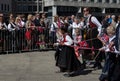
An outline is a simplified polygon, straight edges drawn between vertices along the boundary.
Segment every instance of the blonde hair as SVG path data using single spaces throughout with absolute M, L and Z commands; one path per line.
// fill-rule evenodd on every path
M 113 26 L 108 26 L 106 30 L 107 32 L 107 34 L 115 34 L 115 27 Z
M 16 17 L 15 21 L 17 24 L 19 19 L 20 21 L 20 17 Z
M 32 20 L 33 15 L 31 14 L 29 14 L 27 18 L 28 20 Z

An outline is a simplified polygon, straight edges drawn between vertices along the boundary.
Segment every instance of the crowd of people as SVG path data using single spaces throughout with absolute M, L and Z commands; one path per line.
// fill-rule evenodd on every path
M 94 64 L 92 68 L 103 69 L 100 77 L 100 81 L 119 81 L 120 71 L 119 53 L 120 39 L 119 33 L 120 31 L 119 26 L 120 28 L 120 16 L 118 16 L 106 14 L 103 20 L 102 21 L 98 20 L 95 16 L 91 14 L 93 12 L 87 7 L 83 9 L 83 16 L 79 17 L 74 16 L 76 15 L 68 16 L 60 16 L 56 15 L 53 17 L 53 21 L 52 21 L 47 18 L 45 13 L 41 14 L 37 13 L 35 15 L 29 14 L 26 18 L 24 15 L 20 15 L 14 16 L 14 14 L 10 14 L 8 21 L 4 19 L 4 16 L 1 12 L 0 17 L 0 47 L 2 47 L 2 51 L 7 50 L 20 50 L 24 49 L 29 50 L 32 48 L 36 48 L 36 45 L 41 48 L 46 48 L 48 44 L 49 45 L 50 45 L 54 48 L 56 48 L 55 58 L 56 62 L 56 67 L 57 65 L 60 69 L 59 73 L 60 72 L 68 72 L 68 74 L 64 76 L 72 76 L 74 72 L 75 72 L 84 68 L 85 68 L 86 64 L 86 60 L 95 60 Z M 101 62 L 103 59 L 104 56 L 105 62 L 104 66 L 101 65 Z
M 102 72 L 99 78 L 100 81 L 116 81 L 120 80 L 119 75 L 120 77 L 119 68 L 120 70 L 119 59 L 119 44 L 120 46 L 119 39 L 120 39 L 119 36 L 120 16 L 118 16 L 118 18 L 114 15 L 105 15 L 105 18 L 100 22 L 96 17 L 91 14 L 90 8 L 84 8 L 83 11 L 84 16 L 80 18 L 77 18 L 72 15 L 70 21 L 69 18 L 65 18 L 64 21 L 60 18 L 58 18 L 58 16 L 55 16 L 55 19 L 57 18 L 58 21 L 56 23 L 56 20 L 53 22 L 53 29 L 55 30 L 53 34 L 56 35 L 57 39 L 55 42 L 58 42 L 53 45 L 57 46 L 57 49 L 55 54 L 56 64 L 60 69 L 59 73 L 60 72 L 68 72 L 68 74 L 64 74 L 64 76 L 74 76 L 74 73 L 76 73 L 76 71 L 81 72 L 78 70 L 82 70 L 84 69 L 86 64 L 86 60 L 95 60 L 93 67 L 90 68 L 101 69 L 102 69 Z M 105 62 L 104 66 L 100 65 L 102 60 L 104 56 Z M 61 23 L 61 26 L 58 25 Z M 57 26 L 55 25 L 54 24 L 57 24 Z M 71 29 L 71 34 L 70 32 Z
M 1 12 L 0 17 L 0 40 L 1 40 L 0 42 L 1 52 L 7 51 L 11 50 L 15 52 L 15 51 L 28 50 L 35 49 L 36 47 L 37 46 L 41 48 L 45 48 L 47 43 L 49 42 L 49 27 L 48 29 L 49 22 L 47 18 L 46 19 L 45 14 L 42 14 L 40 18 L 40 14 L 38 14 L 38 13 L 34 15 L 30 14 L 29 13 L 27 17 L 26 17 L 23 15 L 18 15 L 16 16 L 12 14 L 10 14 L 9 18 L 5 19 L 3 14 Z

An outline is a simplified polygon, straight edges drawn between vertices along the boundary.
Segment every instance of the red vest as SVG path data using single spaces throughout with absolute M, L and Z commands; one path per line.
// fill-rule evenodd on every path
M 97 27 L 96 24 L 94 24 L 91 20 L 92 16 L 90 16 L 89 20 L 89 24 L 90 28 L 94 28 Z
M 66 37 L 67 34 L 65 34 L 64 36 L 63 34 L 63 39 L 64 37 L 63 42 L 67 42 Z

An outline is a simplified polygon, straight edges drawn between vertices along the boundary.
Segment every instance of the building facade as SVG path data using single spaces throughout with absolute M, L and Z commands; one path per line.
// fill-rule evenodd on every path
M 14 4 L 15 2 L 14 6 L 15 4 L 15 6 L 14 10 L 16 14 L 24 14 L 33 13 L 31 14 L 35 13 L 39 12 L 37 13 L 42 12 L 42 0 L 15 0 Z
M 119 14 L 120 10 L 120 0 L 0 0 L 0 12 L 6 14 L 12 13 L 19 14 L 27 14 L 31 13 L 33 14 L 37 12 L 39 13 L 44 11 L 45 13 L 46 11 L 48 16 L 53 16 L 57 14 L 61 16 L 66 16 L 74 14 L 75 15 L 79 13 L 80 14 L 82 14 L 83 7 L 91 7 L 92 11 L 95 13 L 92 13 L 98 16 L 102 14 L 100 13 L 104 14 L 109 13 L 109 14 L 113 14 L 113 13 L 117 15 Z
M 0 13 L 3 13 L 5 15 L 12 12 L 12 0 L 0 0 Z
M 57 15 L 55 14 L 62 15 L 70 15 L 74 14 L 75 15 L 79 13 L 82 14 L 83 7 L 91 7 L 92 11 L 94 12 L 93 14 L 97 16 L 100 16 L 102 13 L 103 15 L 107 13 L 110 14 L 114 14 L 118 15 L 120 11 L 120 0 L 44 0 L 44 4 L 45 2 L 44 6 L 48 8 L 48 11 L 47 12 L 52 16 Z

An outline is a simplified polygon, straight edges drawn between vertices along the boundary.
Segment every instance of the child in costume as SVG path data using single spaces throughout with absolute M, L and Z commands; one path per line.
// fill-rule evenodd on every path
M 70 73 L 74 71 L 76 71 L 80 68 L 81 64 L 79 60 L 77 58 L 75 54 L 74 47 L 72 47 L 73 43 L 73 41 L 71 37 L 67 34 L 67 28 L 65 27 L 61 27 L 59 30 L 59 31 L 61 35 L 61 39 L 56 43 L 53 45 L 57 45 L 56 53 L 55 54 L 56 66 L 60 68 L 60 72 L 67 72 L 68 74 L 69 77 L 70 75 Z
M 116 55 L 117 51 L 114 45 L 113 44 L 114 40 L 115 42 L 115 36 L 116 38 L 115 33 L 115 28 L 113 26 L 109 26 L 108 28 L 107 26 L 107 34 L 109 38 L 109 40 L 105 42 L 103 47 L 101 48 L 100 49 L 100 50 L 104 50 L 106 53 L 106 57 L 104 66 L 102 70 L 102 73 L 99 79 L 101 80 L 99 81 L 111 81 L 111 77 L 113 73 L 115 64 L 116 64 Z

